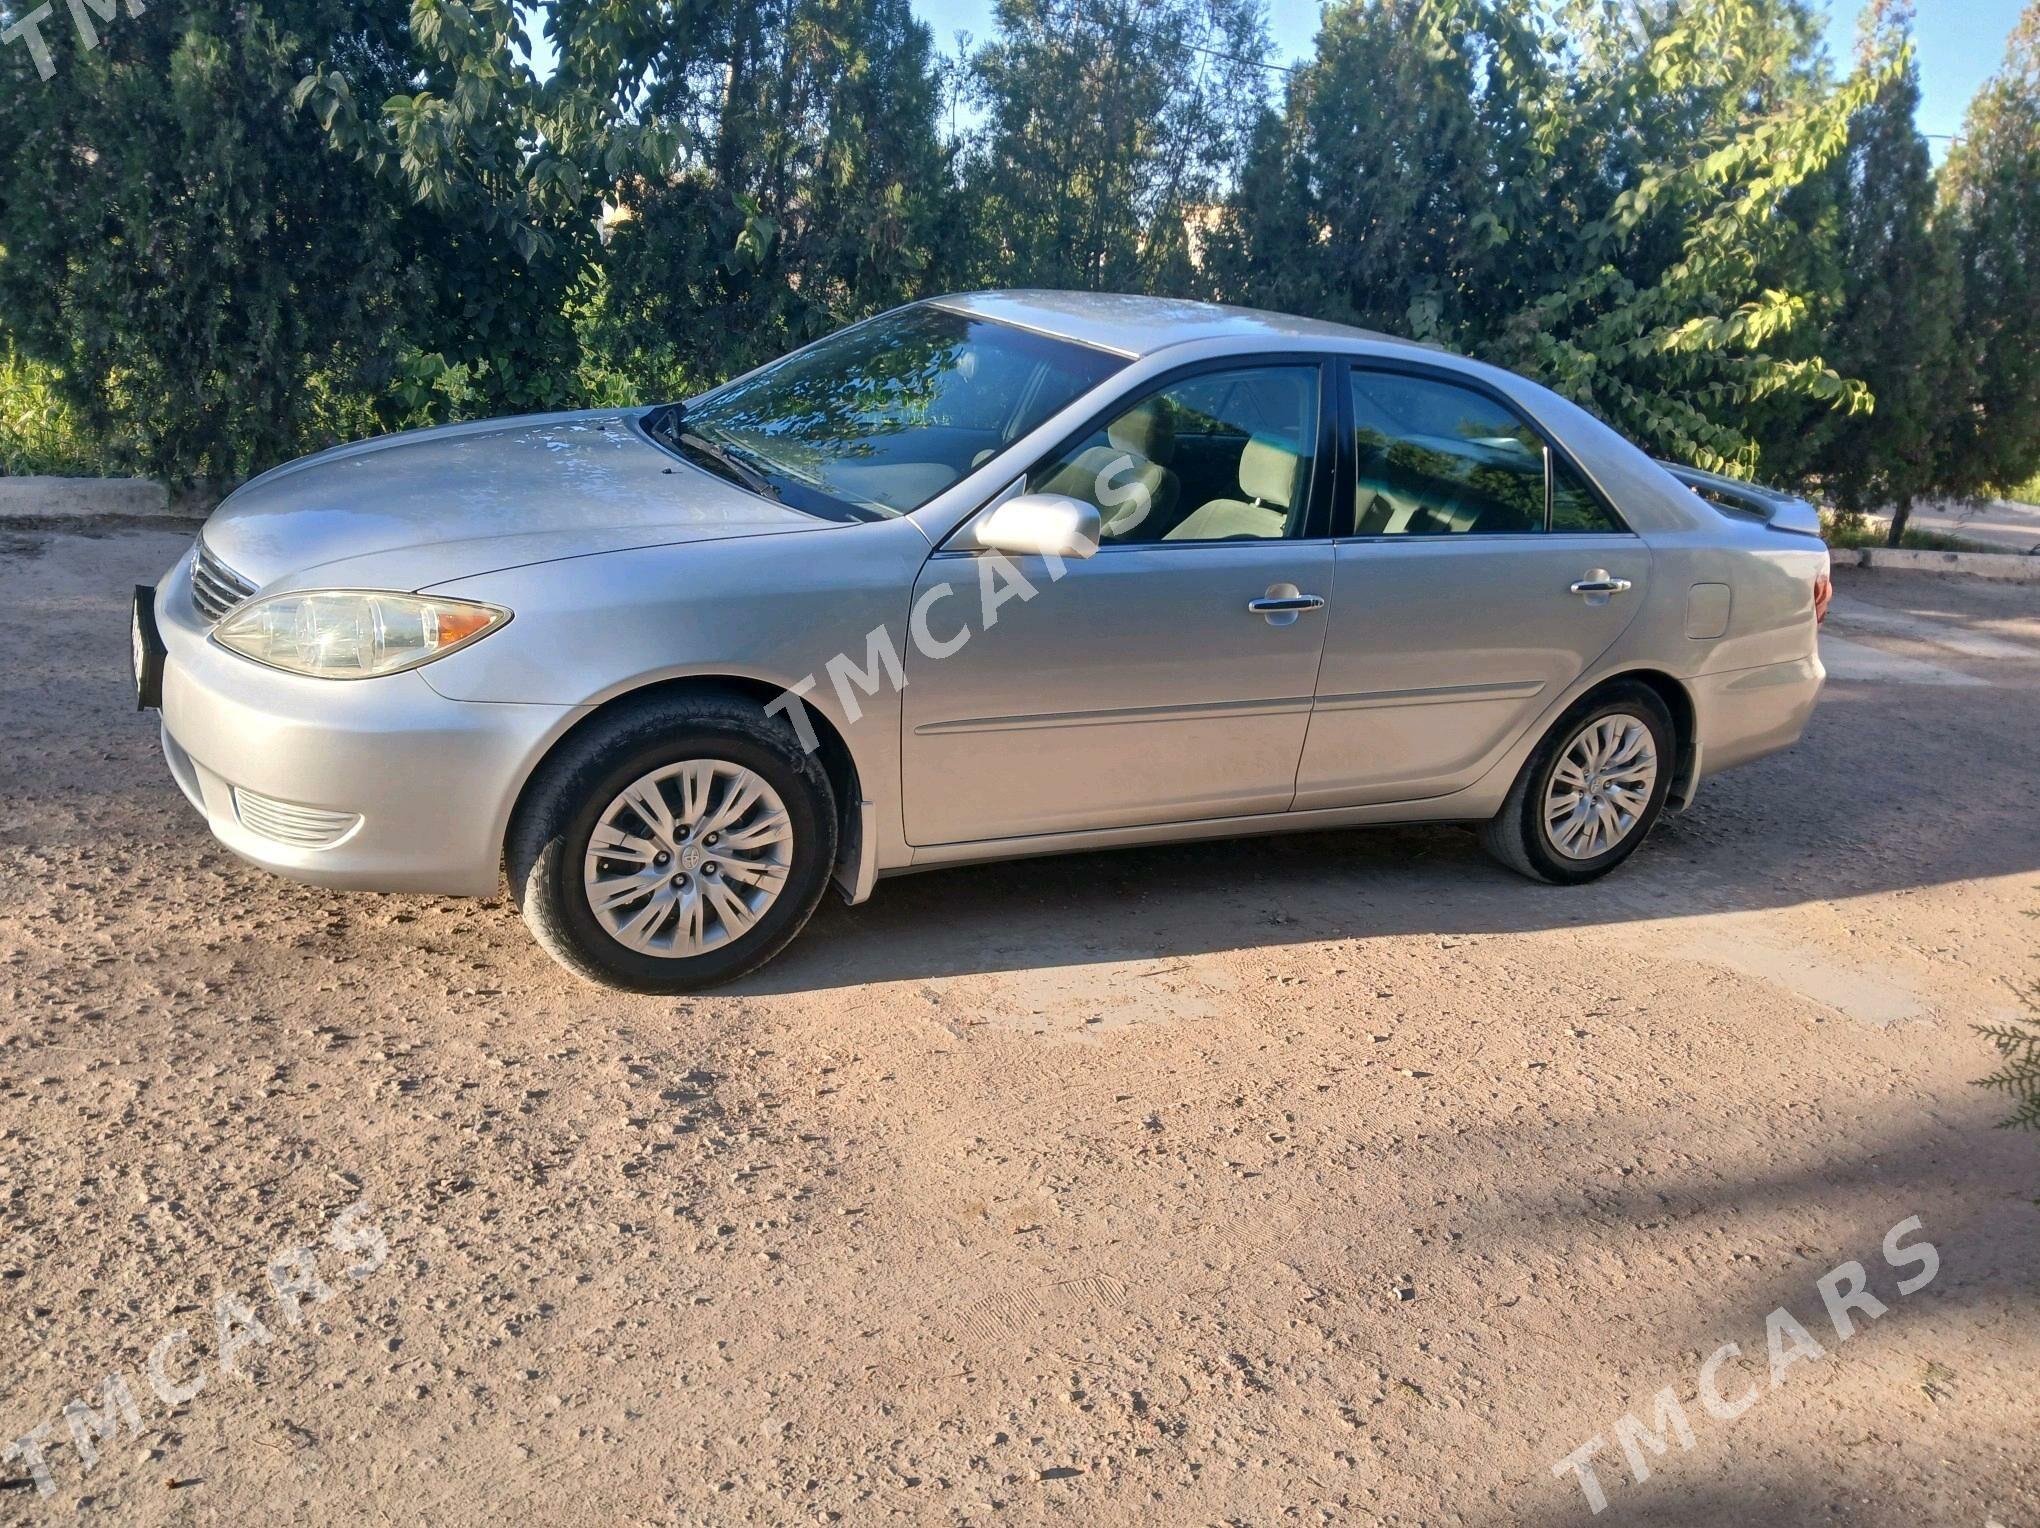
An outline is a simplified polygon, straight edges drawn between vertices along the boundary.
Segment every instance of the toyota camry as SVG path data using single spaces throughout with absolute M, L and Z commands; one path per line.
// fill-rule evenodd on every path
M 1828 551 L 1794 500 L 1682 482 L 1584 409 L 1513 373 L 1382 335 L 1269 313 L 1133 296 L 1011 291 L 928 300 L 863 321 L 682 403 L 464 423 L 342 446 L 257 476 L 218 507 L 190 552 L 132 606 L 136 694 L 159 714 L 169 772 L 221 842 L 256 865 L 321 886 L 493 896 L 504 885 L 545 949 L 584 977 L 646 992 L 687 990 L 751 971 L 795 937 L 832 883 L 854 904 L 886 876 L 935 866 L 1174 840 L 1415 821 L 1473 823 L 1498 861 L 1545 883 L 1585 883 L 1617 867 L 1711 775 L 1794 743 L 1823 683 L 1815 631 L 1827 597 Z

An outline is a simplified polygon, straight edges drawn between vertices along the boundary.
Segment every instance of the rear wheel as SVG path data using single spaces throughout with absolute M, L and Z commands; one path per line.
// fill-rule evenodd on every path
M 1622 863 L 1642 843 L 1661 812 L 1670 787 L 1675 741 L 1674 725 L 1660 697 L 1645 684 L 1625 680 L 1606 687 L 1578 703 L 1555 723 L 1523 768 L 1499 814 L 1482 828 L 1482 843 L 1498 860 L 1528 877 L 1557 884 L 1578 884 L 1598 878 Z
M 510 872 L 527 924 L 542 946 L 565 966 L 590 980 L 643 992 L 683 992 L 734 979 L 771 959 L 799 932 L 818 904 L 835 857 L 837 832 L 833 795 L 818 756 L 803 753 L 791 729 L 766 716 L 755 703 L 728 696 L 684 696 L 654 699 L 593 723 L 546 763 L 527 795 L 509 844 Z

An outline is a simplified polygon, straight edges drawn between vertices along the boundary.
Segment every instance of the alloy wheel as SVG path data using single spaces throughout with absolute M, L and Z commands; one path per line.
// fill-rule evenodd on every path
M 1557 852 L 1571 860 L 1592 860 L 1622 844 L 1643 817 L 1657 781 L 1658 759 L 1651 729 L 1643 719 L 1623 711 L 1591 719 L 1562 750 L 1544 792 L 1542 820 L 1546 837 Z

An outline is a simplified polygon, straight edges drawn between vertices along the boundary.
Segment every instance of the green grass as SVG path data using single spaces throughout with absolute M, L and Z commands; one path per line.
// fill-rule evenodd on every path
M 2007 499 L 2024 504 L 2040 506 L 2040 472 L 2036 474 L 2024 483 L 2010 488 L 2004 495 Z
M 1880 524 L 1862 521 L 1845 522 L 1825 512 L 1822 517 L 1823 535 L 1830 547 L 1838 549 L 1855 549 L 1867 547 L 1885 547 L 1888 543 L 1885 528 Z M 1901 548 L 1936 551 L 1960 551 L 1977 549 L 1970 543 L 1951 535 L 1908 527 L 1901 539 Z
M 10 339 L 0 338 L 0 474 L 86 476 L 101 474 L 109 468 L 104 450 L 82 434 L 71 411 L 55 391 L 51 370 L 19 355 Z

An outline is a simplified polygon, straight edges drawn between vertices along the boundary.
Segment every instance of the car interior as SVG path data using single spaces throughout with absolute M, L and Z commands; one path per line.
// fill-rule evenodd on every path
M 1308 503 L 1317 429 L 1318 368 L 1312 365 L 1259 367 L 1204 374 L 1170 387 L 1113 419 L 1076 449 L 1035 473 L 1029 488 L 1079 498 L 1099 508 L 1104 544 L 1266 539 L 1298 534 Z

